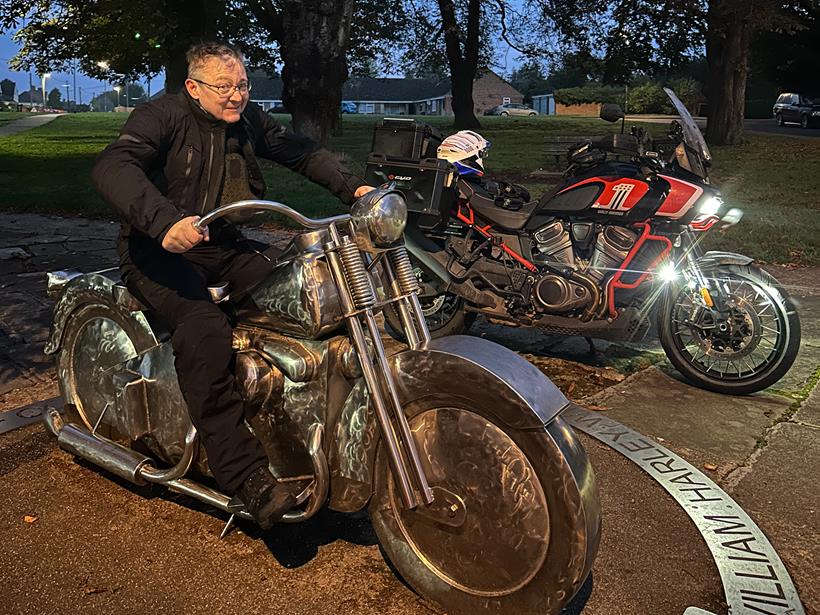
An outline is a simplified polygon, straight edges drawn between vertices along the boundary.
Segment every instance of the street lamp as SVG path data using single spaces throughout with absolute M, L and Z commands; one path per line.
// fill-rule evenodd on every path
M 46 80 L 51 77 L 51 73 L 44 73 L 42 76 L 41 89 L 42 87 L 42 108 L 45 112 L 46 98 Z
M 119 86 L 114 86 L 114 89 L 117 93 L 117 105 L 119 108 L 120 104 L 120 96 L 121 87 Z
M 71 86 L 67 83 L 66 83 L 62 86 L 66 88 L 66 97 L 65 102 L 66 110 L 70 110 L 70 88 Z

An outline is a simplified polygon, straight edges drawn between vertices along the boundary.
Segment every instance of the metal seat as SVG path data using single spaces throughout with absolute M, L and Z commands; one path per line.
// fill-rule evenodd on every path
M 132 294 L 128 290 L 126 286 L 121 282 L 117 282 L 112 287 L 112 293 L 114 301 L 130 311 L 147 311 L 149 308 Z M 229 282 L 221 282 L 214 285 L 208 286 L 208 292 L 213 303 L 218 304 L 230 300 Z

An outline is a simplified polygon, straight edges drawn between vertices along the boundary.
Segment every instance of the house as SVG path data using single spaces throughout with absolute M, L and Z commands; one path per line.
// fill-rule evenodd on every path
M 342 99 L 355 105 L 359 114 L 392 115 L 453 115 L 450 79 L 439 80 L 403 78 L 354 77 L 343 85 Z M 486 110 L 503 103 L 523 103 L 523 95 L 493 71 L 486 70 L 475 80 L 473 94 L 475 114 L 480 115 Z M 249 75 L 252 83 L 251 99 L 266 110 L 282 106 L 282 79 L 271 78 L 261 71 L 254 71 Z

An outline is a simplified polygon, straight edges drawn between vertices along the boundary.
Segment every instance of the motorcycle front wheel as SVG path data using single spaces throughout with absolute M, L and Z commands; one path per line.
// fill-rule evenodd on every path
M 503 426 L 480 409 L 468 407 L 463 398 L 446 394 L 414 401 L 405 407 L 430 486 L 452 493 L 467 511 L 455 526 L 404 507 L 395 486 L 383 446 L 377 456 L 375 491 L 369 507 L 373 525 L 386 555 L 405 580 L 422 596 L 435 602 L 450 614 L 499 613 L 556 614 L 571 600 L 587 578 L 598 545 L 600 521 L 594 476 L 572 431 L 559 416 L 542 429 L 522 431 Z M 492 390 L 481 394 L 492 398 Z
M 724 394 L 745 395 L 767 388 L 782 378 L 793 364 L 798 352 L 801 334 L 799 316 L 791 299 L 775 278 L 756 266 L 724 265 L 713 271 L 703 272 L 711 288 L 721 295 L 723 310 L 711 310 L 701 305 L 697 291 L 684 284 L 674 284 L 666 293 L 658 313 L 658 330 L 660 341 L 669 360 L 688 380 L 703 388 Z

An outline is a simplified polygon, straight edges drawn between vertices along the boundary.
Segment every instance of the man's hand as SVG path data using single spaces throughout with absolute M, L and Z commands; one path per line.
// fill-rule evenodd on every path
M 354 193 L 354 198 L 359 198 L 370 191 L 374 190 L 374 187 L 366 185 L 361 185 Z
M 189 216 L 175 223 L 168 231 L 162 241 L 162 247 L 168 251 L 174 253 L 184 253 L 202 241 L 209 241 L 209 232 L 207 227 L 200 232 L 193 226 L 195 222 L 199 221 L 200 216 Z

